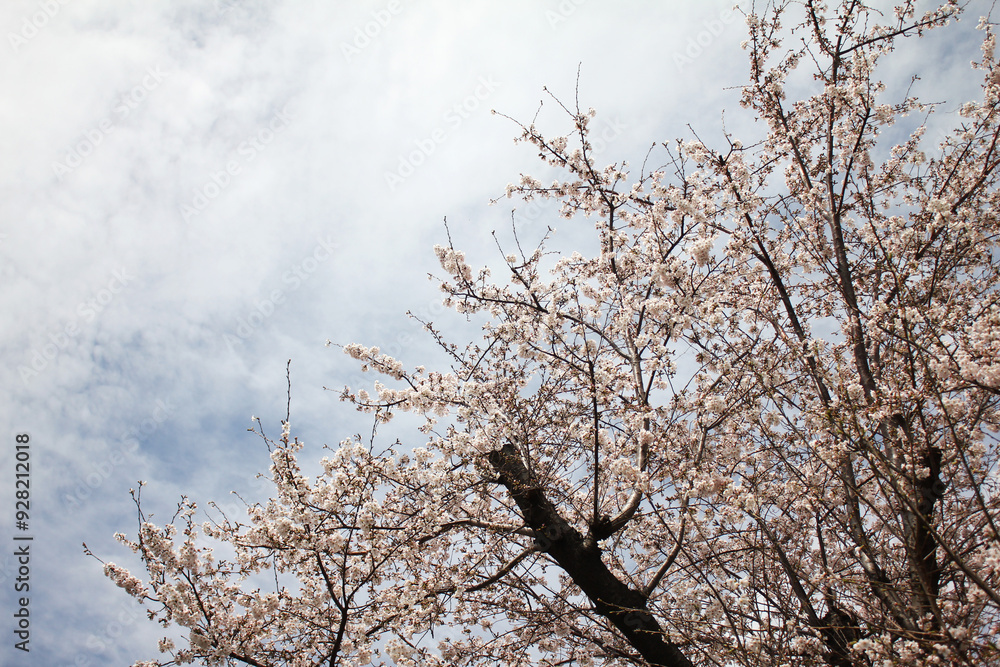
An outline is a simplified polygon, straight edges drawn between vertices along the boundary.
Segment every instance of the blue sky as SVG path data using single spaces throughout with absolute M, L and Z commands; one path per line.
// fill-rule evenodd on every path
M 0 456 L 0 663 L 13 666 L 120 665 L 155 657 L 159 631 L 82 551 L 83 541 L 104 559 L 135 565 L 111 535 L 135 532 L 135 513 L 127 489 L 145 479 L 146 510 L 165 522 L 182 492 L 202 502 L 231 503 L 230 490 L 260 499 L 267 490 L 254 475 L 269 463 L 263 442 L 246 430 L 256 414 L 270 434 L 278 434 L 286 403 L 285 363 L 291 358 L 293 431 L 315 449 L 371 428 L 369 422 L 322 388 L 358 383 L 358 366 L 325 340 L 379 345 L 412 365 L 442 360 L 405 311 L 410 310 L 441 323 L 460 342 L 475 331 L 442 310 L 436 285 L 425 277 L 436 270 L 432 245 L 446 241 L 443 218 L 474 265 L 496 260 L 491 231 L 507 234 L 513 201 L 487 206 L 521 173 L 543 174 L 531 147 L 513 145 L 519 128 L 490 109 L 529 123 L 544 97 L 539 126 L 563 134 L 570 124 L 543 86 L 571 105 L 580 67 L 579 103 L 597 109 L 598 161 L 640 163 L 651 142 L 690 137 L 689 123 L 706 139 L 720 136 L 723 107 L 727 129 L 737 134 L 760 131 L 735 103 L 746 72 L 743 24 L 729 1 L 616 3 L 580 0 L 310 2 L 287 0 L 149 0 L 135 4 L 86 0 L 8 0 L 0 5 L 0 128 L 0 287 L 4 445 Z M 923 76 L 913 92 L 944 103 L 933 121 L 943 128 L 956 119 L 952 111 L 976 88 L 966 63 L 978 54 L 974 20 L 990 6 L 980 1 L 956 30 L 898 52 L 888 64 L 891 90 L 904 90 L 912 73 Z M 30 433 L 32 473 L 31 653 L 13 650 L 14 435 Z M 545 208 L 521 207 L 519 215 L 529 236 L 560 224 Z M 580 230 L 565 223 L 551 247 L 570 253 Z M 419 436 L 402 421 L 391 434 L 416 443 Z

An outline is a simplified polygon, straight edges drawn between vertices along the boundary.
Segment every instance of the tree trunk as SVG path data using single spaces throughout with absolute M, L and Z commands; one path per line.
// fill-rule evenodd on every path
M 618 579 L 602 561 L 600 549 L 592 537 L 585 537 L 565 521 L 526 468 L 516 447 L 507 443 L 501 449 L 488 453 L 488 460 L 503 484 L 517 504 L 527 525 L 535 532 L 537 546 L 556 561 L 593 603 L 595 611 L 610 621 L 650 665 L 666 667 L 693 667 L 693 663 L 684 655 L 676 644 L 670 642 L 656 620 L 647 610 L 647 597 Z

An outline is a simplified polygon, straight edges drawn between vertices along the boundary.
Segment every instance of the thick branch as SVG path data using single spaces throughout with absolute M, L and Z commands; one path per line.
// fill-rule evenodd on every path
M 593 603 L 596 612 L 611 622 L 634 648 L 652 665 L 667 667 L 693 667 L 693 663 L 669 640 L 657 621 L 647 610 L 647 596 L 620 581 L 602 561 L 600 549 L 593 538 L 586 538 L 564 519 L 527 469 L 516 447 L 509 443 L 487 455 L 487 460 L 521 511 L 525 523 L 535 531 L 537 548 L 551 556 Z

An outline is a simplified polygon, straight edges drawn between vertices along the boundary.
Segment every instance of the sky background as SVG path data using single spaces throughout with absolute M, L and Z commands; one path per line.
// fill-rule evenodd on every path
M 158 524 L 168 521 L 181 494 L 235 508 L 232 490 L 249 499 L 266 499 L 269 488 L 254 476 L 268 467 L 267 446 L 249 429 L 252 415 L 275 437 L 286 412 L 286 364 L 291 358 L 292 432 L 308 444 L 303 460 L 321 458 L 320 447 L 370 429 L 370 421 L 325 389 L 366 383 L 355 362 L 324 342 L 376 344 L 411 366 L 444 361 L 405 311 L 433 320 L 461 344 L 476 330 L 441 308 L 433 246 L 447 241 L 443 220 L 474 266 L 498 260 L 491 232 L 509 239 L 512 208 L 526 244 L 533 245 L 549 225 L 558 229 L 550 247 L 565 253 L 585 249 L 587 222 L 558 220 L 551 209 L 505 199 L 489 206 L 520 173 L 551 177 L 529 146 L 512 143 L 521 130 L 492 109 L 528 124 L 536 116 L 542 130 L 565 135 L 572 123 L 543 87 L 572 108 L 579 76 L 579 105 L 597 109 L 594 144 L 598 163 L 626 160 L 637 169 L 652 142 L 692 138 L 688 124 L 711 144 L 725 127 L 738 137 L 757 137 L 761 129 L 736 103 L 748 69 L 740 45 L 746 29 L 730 0 L 695 2 L 567 0 L 321 2 L 236 0 L 5 0 L 0 3 L 0 312 L 0 393 L 0 648 L 0 665 L 20 666 L 121 665 L 157 657 L 156 640 L 163 635 L 83 552 L 83 541 L 104 560 L 137 565 L 113 533 L 136 534 L 136 513 L 127 490 L 144 479 L 144 508 Z M 977 90 L 967 62 L 978 55 L 977 19 L 991 4 L 976 1 L 960 24 L 902 48 L 885 64 L 885 79 L 898 98 L 918 73 L 912 93 L 940 103 L 929 137 L 958 121 L 954 111 Z M 31 535 L 31 653 L 14 650 L 14 533 Z M 14 529 L 14 440 L 18 433 L 30 434 L 32 487 L 29 531 Z M 419 445 L 419 434 L 404 419 L 384 436 Z

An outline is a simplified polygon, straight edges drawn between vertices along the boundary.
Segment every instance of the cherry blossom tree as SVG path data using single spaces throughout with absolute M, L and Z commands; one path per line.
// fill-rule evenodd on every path
M 694 141 L 654 147 L 664 166 L 632 174 L 624 163 L 596 165 L 587 133 L 594 112 L 567 108 L 574 131 L 553 139 L 526 125 L 521 136 L 560 177 L 548 186 L 527 175 L 506 196 L 553 199 L 570 225 L 592 220 L 598 252 L 555 257 L 542 242 L 504 255 L 502 280 L 471 266 L 453 243 L 437 247 L 446 305 L 483 324 L 481 340 L 457 346 L 432 322 L 424 326 L 453 360 L 447 370 L 410 369 L 377 349 L 351 343 L 343 350 L 384 379 L 371 391 L 346 388 L 341 396 L 383 423 L 402 410 L 426 417 L 418 446 L 355 437 L 333 448 L 315 479 L 304 476 L 297 460 L 303 448 L 288 427 L 270 447 L 275 497 L 248 507 L 248 517 L 196 523 L 196 505 L 185 498 L 168 526 L 154 526 L 139 507 L 139 535 L 123 539 L 149 570 L 142 579 L 109 562 L 104 571 L 165 625 L 176 624 L 189 632 L 183 648 L 160 644 L 171 660 L 139 664 L 345 665 L 350 664 L 764 666 L 1000 665 L 1000 556 L 997 413 L 1000 396 L 1000 197 L 998 193 L 1000 82 L 989 21 L 980 21 L 982 98 L 961 106 L 962 124 L 935 146 L 922 136 L 930 106 L 910 97 L 889 101 L 876 66 L 895 46 L 954 21 L 962 9 L 953 1 L 921 14 L 909 1 L 884 14 L 857 0 L 826 4 L 805 0 L 747 13 L 749 77 L 740 102 L 765 128 L 749 146 L 728 135 L 719 149 Z M 233 559 L 213 558 L 212 541 L 231 549 Z

